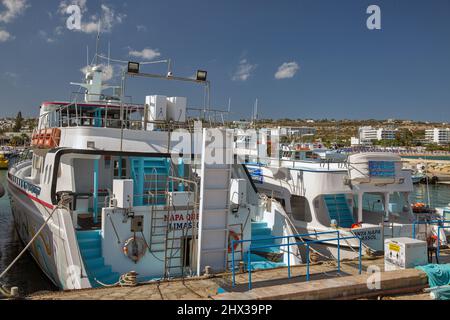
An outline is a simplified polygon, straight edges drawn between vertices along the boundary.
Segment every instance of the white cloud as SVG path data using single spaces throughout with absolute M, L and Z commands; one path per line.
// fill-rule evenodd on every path
M 48 43 L 53 43 L 55 40 L 55 38 L 54 38 L 50 36 L 49 36 L 47 32 L 43 30 L 40 30 L 38 33 L 39 37 Z
M 27 0 L 1 0 L 1 2 L 0 2 L 6 9 L 0 12 L 0 22 L 6 23 L 10 23 L 12 21 L 20 15 L 24 13 L 25 11 L 29 6 L 27 2 Z
M 145 32 L 147 31 L 147 27 L 143 25 L 137 25 L 136 27 L 138 32 Z
M 8 82 L 14 86 L 17 86 L 18 82 L 18 81 L 20 77 L 17 73 L 11 72 L 5 72 L 2 77 L 3 78 L 8 81 Z
M 285 79 L 294 77 L 294 76 L 297 72 L 299 70 L 299 66 L 297 62 L 285 62 L 280 66 L 275 74 L 275 78 L 278 79 Z
M 246 81 L 250 77 L 252 72 L 256 69 L 257 65 L 253 65 L 248 62 L 247 59 L 242 59 L 239 63 L 238 67 L 232 78 L 233 81 Z
M 14 38 L 8 31 L 4 30 L 0 30 L 0 42 L 5 42 L 9 40 L 13 40 Z
M 102 72 L 102 81 L 106 82 L 114 78 L 115 74 L 114 66 L 110 65 L 101 64 Z M 85 75 L 90 70 L 90 66 L 86 66 L 83 68 L 79 70 Z
M 141 58 L 148 60 L 151 60 L 161 55 L 157 48 L 155 49 L 146 48 L 140 51 L 132 50 L 130 48 L 129 55 L 131 56 Z

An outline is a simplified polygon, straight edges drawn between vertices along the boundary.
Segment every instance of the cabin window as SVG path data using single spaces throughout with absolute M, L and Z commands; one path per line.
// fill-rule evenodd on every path
M 125 158 L 121 158 L 121 159 L 114 160 L 114 178 L 117 179 L 125 179 L 127 176 L 127 162 Z M 119 170 L 121 169 L 121 171 L 119 174 Z M 121 167 L 120 165 L 121 162 Z
M 300 221 L 311 222 L 312 218 L 309 203 L 305 197 L 295 195 L 291 195 L 291 209 L 292 215 L 294 219 Z

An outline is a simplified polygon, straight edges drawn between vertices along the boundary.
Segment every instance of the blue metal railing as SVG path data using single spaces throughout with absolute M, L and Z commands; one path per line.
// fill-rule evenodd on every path
M 450 220 L 431 220 L 427 221 L 414 221 L 413 226 L 412 234 L 414 239 L 416 239 L 416 225 L 426 224 L 427 225 L 435 225 L 438 227 L 437 234 L 437 243 L 436 254 L 439 259 L 440 255 L 440 231 L 444 229 L 450 229 L 450 225 L 445 225 L 446 223 L 450 223 Z
M 232 286 L 235 287 L 235 260 L 234 256 L 235 252 L 234 248 L 240 243 L 256 242 L 266 240 L 287 239 L 287 243 L 277 244 L 273 244 L 255 247 L 250 246 L 247 252 L 248 285 L 249 290 L 252 290 L 251 261 L 251 251 L 255 251 L 257 249 L 264 249 L 276 247 L 287 247 L 287 260 L 288 264 L 287 268 L 288 272 L 288 278 L 291 279 L 290 250 L 290 246 L 297 245 L 306 245 L 306 254 L 307 266 L 306 281 L 310 281 L 310 268 L 309 253 L 311 244 L 328 242 L 331 241 L 337 241 L 337 271 L 339 274 L 341 270 L 340 261 L 340 240 L 357 239 L 359 240 L 359 263 L 358 267 L 360 275 L 362 271 L 362 241 L 360 237 L 356 236 L 341 237 L 339 231 L 335 231 L 321 232 L 316 233 L 300 234 L 285 236 L 270 237 L 258 239 L 236 240 L 231 240 L 232 258 Z M 308 237 L 326 234 L 332 234 L 336 233 L 338 237 L 319 240 L 307 240 L 304 242 L 290 242 L 290 238 L 295 238 Z

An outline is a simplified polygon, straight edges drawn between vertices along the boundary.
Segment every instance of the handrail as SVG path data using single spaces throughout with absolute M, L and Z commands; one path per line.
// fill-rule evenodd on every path
M 413 222 L 412 238 L 416 239 L 416 225 L 427 224 L 433 225 L 437 225 L 441 223 L 450 223 L 450 220 L 432 220 L 426 221 L 428 220 L 423 220 L 419 221 L 417 220 Z
M 445 229 L 450 229 L 450 226 L 446 226 L 440 225 L 438 226 L 437 237 L 437 246 L 436 253 L 438 259 L 440 256 L 440 230 Z
M 337 259 L 338 264 L 337 271 L 339 274 L 341 270 L 340 261 L 340 240 L 359 239 L 359 274 L 362 274 L 362 239 L 358 236 L 354 236 L 340 237 L 340 234 L 338 230 L 335 231 L 293 235 L 272 237 L 257 239 L 251 239 L 233 240 L 231 241 L 232 259 L 232 286 L 235 287 L 235 261 L 234 256 L 235 252 L 234 248 L 236 244 L 257 241 L 276 239 L 281 239 L 285 238 L 289 241 L 284 244 L 274 244 L 255 247 L 250 246 L 247 252 L 247 259 L 248 279 L 249 277 L 248 286 L 249 290 L 252 290 L 251 263 L 251 250 L 286 246 L 288 249 L 288 278 L 291 278 L 290 256 L 289 247 L 295 245 L 305 245 L 307 254 L 307 268 L 306 281 L 310 281 L 310 263 L 309 259 L 310 245 L 316 243 L 324 243 L 330 241 L 337 241 L 338 256 Z M 292 237 L 301 237 L 312 236 L 322 234 L 329 234 L 332 233 L 337 233 L 337 238 L 329 238 L 321 240 L 306 240 L 306 242 L 296 242 L 290 243 L 289 240 Z

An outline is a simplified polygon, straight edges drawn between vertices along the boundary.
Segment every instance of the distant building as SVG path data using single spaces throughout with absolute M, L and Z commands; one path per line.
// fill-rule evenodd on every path
M 302 137 L 303 136 L 311 136 L 316 134 L 317 132 L 316 128 L 312 127 L 280 127 L 280 133 L 281 135 L 294 136 Z
M 450 128 L 432 128 L 434 129 L 429 129 L 425 130 L 425 141 L 429 142 L 430 143 L 434 143 L 439 145 L 448 144 L 450 143 Z
M 356 137 L 351 137 L 351 146 L 359 146 L 360 144 L 360 139 Z
M 360 127 L 358 131 L 359 135 L 359 144 L 364 145 L 371 145 L 373 140 L 395 140 L 396 138 L 396 134 L 398 130 L 394 128 L 374 128 L 370 126 L 363 126 L 365 127 Z

